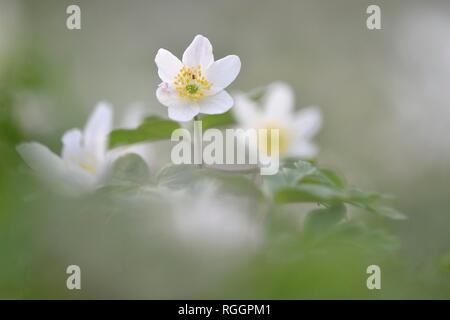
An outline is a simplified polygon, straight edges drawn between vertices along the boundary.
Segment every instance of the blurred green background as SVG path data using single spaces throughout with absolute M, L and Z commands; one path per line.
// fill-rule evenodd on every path
M 130 1 L 106 0 L 84 1 L 0 1 L 0 298 L 386 298 L 450 298 L 450 90 L 450 3 L 446 1 L 281 0 L 217 1 L 184 0 L 174 1 Z M 370 190 L 376 190 L 396 196 L 395 206 L 408 215 L 408 220 L 396 222 L 369 219 L 368 228 L 380 228 L 396 241 L 395 249 L 386 250 L 376 237 L 352 238 L 353 245 L 343 245 L 330 239 L 319 252 L 310 253 L 293 238 L 287 246 L 277 242 L 264 249 L 267 254 L 250 259 L 237 260 L 236 265 L 224 266 L 221 259 L 202 257 L 196 259 L 190 254 L 168 249 L 158 232 L 161 228 L 152 217 L 162 210 L 152 204 L 130 211 L 128 207 L 98 195 L 81 201 L 59 198 L 42 189 L 14 150 L 17 143 L 28 140 L 40 141 L 59 152 L 61 134 L 70 127 L 81 127 L 97 100 L 108 100 L 117 112 L 134 102 L 144 102 L 151 112 L 163 115 L 166 110 L 155 99 L 155 89 L 159 82 L 154 61 L 157 50 L 162 47 L 179 56 L 197 33 L 211 39 L 216 57 L 237 53 L 242 61 L 241 73 L 230 89 L 247 91 L 280 79 L 289 83 L 295 88 L 298 108 L 316 104 L 324 113 L 324 127 L 317 140 L 321 150 L 319 162 L 342 172 L 351 183 Z M 75 292 L 65 288 L 67 264 L 80 264 L 83 270 L 83 290 Z M 382 291 L 369 291 L 365 286 L 365 267 L 371 264 L 382 266 Z M 370 31 L 366 28 L 366 9 L 369 4 L 379 4 L 382 12 L 382 30 Z M 71 3 L 81 6 L 81 30 L 67 30 L 66 9 Z M 170 160 L 165 153 L 161 162 Z M 295 259 L 301 251 L 304 257 Z

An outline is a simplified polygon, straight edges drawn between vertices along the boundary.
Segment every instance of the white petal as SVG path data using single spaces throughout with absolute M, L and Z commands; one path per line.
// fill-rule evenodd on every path
M 100 160 L 103 159 L 105 153 L 106 153 L 108 141 L 108 136 L 112 128 L 112 124 L 113 118 L 112 109 L 109 103 L 101 102 L 97 104 L 95 109 L 91 115 L 85 127 L 84 132 L 84 146 L 87 152 L 91 153 L 95 158 Z
M 82 157 L 83 150 L 82 145 L 82 132 L 78 129 L 73 129 L 66 132 L 63 136 L 62 140 L 63 146 L 61 155 L 64 161 L 79 161 Z
M 73 170 L 67 167 L 61 158 L 60 158 L 43 145 L 38 143 L 33 142 L 20 144 L 17 148 L 17 150 L 28 166 L 42 178 L 51 184 L 57 191 L 61 191 L 69 193 L 78 193 L 87 188 L 91 187 L 93 183 L 93 178 L 80 170 Z
M 187 103 L 170 106 L 169 105 L 168 112 L 168 116 L 173 120 L 183 122 L 189 121 L 191 120 L 199 113 L 200 109 L 198 104 L 190 104 L 186 102 Z
M 209 40 L 205 37 L 201 35 L 197 35 L 192 42 L 185 51 L 182 58 L 183 64 L 189 67 L 198 67 L 200 64 L 204 70 L 208 68 L 214 61 L 213 52 L 212 46 Z
M 260 116 L 260 112 L 258 111 L 258 107 L 256 103 L 243 94 L 239 94 L 234 97 L 234 103 L 233 113 L 239 123 L 238 126 L 243 126 L 245 127 L 252 123 L 257 122 Z
M 158 74 L 162 81 L 172 83 L 174 79 L 179 72 L 183 66 L 180 60 L 167 50 L 165 49 L 159 49 L 157 54 L 155 58 L 155 62 L 158 68 Z
M 241 66 L 241 62 L 238 56 L 234 55 L 229 55 L 215 62 L 205 71 L 206 79 L 213 85 L 210 91 L 212 95 L 224 89 L 235 80 L 240 71 Z
M 188 100 L 184 98 L 179 97 L 178 93 L 171 87 L 167 86 L 163 83 L 157 88 L 156 95 L 159 101 L 164 105 L 168 107 L 168 115 L 172 120 L 179 121 L 183 122 L 192 120 L 193 117 L 198 114 L 200 109 L 198 103 L 192 103 Z
M 292 88 L 288 85 L 282 82 L 276 82 L 268 86 L 267 91 L 263 99 L 264 99 L 263 104 L 265 109 L 266 117 L 274 119 L 284 119 L 286 118 L 291 119 L 291 113 L 294 108 L 294 94 Z
M 124 113 L 120 122 L 120 128 L 131 129 L 138 127 L 142 122 L 147 115 L 149 113 L 147 108 L 143 104 L 139 103 L 135 103 L 130 105 L 125 109 Z
M 294 122 L 295 128 L 295 132 L 296 136 L 303 138 L 310 138 L 314 136 L 320 129 L 322 125 L 322 115 L 320 110 L 316 107 L 309 107 L 301 110 L 297 113 Z
M 161 83 L 158 87 L 156 91 L 156 96 L 159 102 L 165 106 L 167 107 L 175 105 L 183 104 L 185 100 L 184 100 L 179 96 L 178 92 L 166 83 Z
M 233 105 L 233 98 L 225 91 L 221 91 L 215 95 L 206 97 L 199 102 L 200 112 L 206 114 L 219 114 L 227 112 Z
M 288 156 L 299 157 L 307 160 L 312 159 L 316 157 L 319 151 L 317 146 L 313 143 L 307 140 L 297 140 L 299 141 L 294 141 L 294 142 L 290 147 L 288 151 Z
M 23 143 L 17 146 L 17 150 L 18 152 L 27 164 L 30 167 L 39 174 L 47 176 L 52 176 L 60 174 L 65 170 L 64 163 L 61 158 L 60 158 L 45 146 L 39 143 L 32 142 L 30 143 Z

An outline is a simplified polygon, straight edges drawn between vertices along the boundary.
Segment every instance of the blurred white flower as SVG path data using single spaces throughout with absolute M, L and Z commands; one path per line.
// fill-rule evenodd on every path
M 112 129 L 113 113 L 111 106 L 107 103 L 101 102 L 97 106 L 89 118 L 83 132 L 79 129 L 72 129 L 63 134 L 62 140 L 63 146 L 60 158 L 45 146 L 37 142 L 23 143 L 17 147 L 18 152 L 29 166 L 42 178 L 48 182 L 59 191 L 70 194 L 78 194 L 90 191 L 101 185 L 111 163 L 116 159 L 132 151 L 125 149 L 119 152 L 116 151 L 112 152 L 108 151 L 108 135 Z
M 191 186 L 189 191 L 171 191 L 170 196 L 171 202 L 174 208 L 173 212 L 174 224 L 176 234 L 182 242 L 198 251 L 208 250 L 222 254 L 228 251 L 233 254 L 254 249 L 260 243 L 262 234 L 261 226 L 246 206 L 246 204 L 237 197 L 223 195 L 219 192 L 217 185 L 210 183 L 202 183 Z
M 296 112 L 294 109 L 294 96 L 292 88 L 287 84 L 280 82 L 276 82 L 268 86 L 267 90 L 262 99 L 262 106 L 260 106 L 254 101 L 244 94 L 239 94 L 235 96 L 235 106 L 233 110 L 238 123 L 238 127 L 245 129 L 268 129 L 267 146 L 267 151 L 261 150 L 270 156 L 271 143 L 270 129 L 279 129 L 279 153 L 281 157 L 300 157 L 306 159 L 314 158 L 318 152 L 318 148 L 311 140 L 321 127 L 322 121 L 321 111 L 315 107 L 308 107 Z M 264 144 L 260 141 L 259 146 L 249 146 L 250 150 L 255 150 L 257 147 L 264 148 Z
M 241 64 L 239 57 L 235 55 L 230 55 L 214 62 L 213 51 L 211 44 L 207 38 L 201 35 L 197 35 L 184 53 L 181 61 L 171 53 L 164 49 L 159 49 L 155 59 L 158 69 L 158 74 L 162 81 L 157 90 L 156 95 L 159 101 L 164 105 L 168 107 L 168 114 L 171 119 L 178 121 L 188 121 L 193 119 L 193 117 L 200 113 L 209 114 L 220 114 L 229 110 L 233 105 L 233 99 L 224 89 L 236 78 L 240 70 Z

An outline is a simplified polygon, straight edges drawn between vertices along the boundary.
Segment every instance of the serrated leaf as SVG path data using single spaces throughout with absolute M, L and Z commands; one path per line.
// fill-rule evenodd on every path
M 157 184 L 161 186 L 172 188 L 183 188 L 188 187 L 194 183 L 207 180 L 210 181 L 215 182 L 226 192 L 239 196 L 248 196 L 260 199 L 264 196 L 260 188 L 251 180 L 247 177 L 241 174 L 226 173 L 210 169 L 200 168 L 193 165 L 168 165 L 161 169 L 156 176 Z
M 341 203 L 345 203 L 353 205 L 388 218 L 397 220 L 406 219 L 406 216 L 402 213 L 393 208 L 382 205 L 380 201 L 383 199 L 383 196 L 377 193 L 369 192 L 365 192 L 355 189 L 351 189 L 343 190 L 329 186 L 318 184 L 310 184 L 302 183 L 295 187 L 289 187 L 278 190 L 274 195 L 274 201 L 279 204 L 294 203 L 301 203 L 314 202 L 323 204 L 334 205 Z
M 140 126 L 134 129 L 118 129 L 111 132 L 109 136 L 109 145 L 111 149 L 119 146 L 133 144 L 141 142 L 148 142 L 160 140 L 170 139 L 172 132 L 180 127 L 179 123 L 171 120 L 159 118 L 155 116 L 147 117 Z
M 304 225 L 304 229 L 307 234 L 314 234 L 326 232 L 336 225 L 344 219 L 346 214 L 346 209 L 344 205 L 337 205 L 327 208 L 317 209 L 310 211 L 307 215 L 305 219 Z
M 394 220 L 402 220 L 407 219 L 406 215 L 405 215 L 399 211 L 393 208 L 384 206 L 371 206 L 368 210 Z
M 248 177 L 241 174 L 233 174 L 227 173 L 211 170 L 203 170 L 202 174 L 208 177 L 218 180 L 221 184 L 222 188 L 226 191 L 237 196 L 246 196 L 253 197 L 259 199 L 265 198 L 261 189 L 256 185 L 254 181 L 250 180 Z
M 264 176 L 264 182 L 265 186 L 270 192 L 274 192 L 282 188 L 287 187 L 292 187 L 296 186 L 298 181 L 302 180 L 306 176 L 312 174 L 316 172 L 316 168 L 308 162 L 304 161 L 296 161 L 289 164 L 289 166 L 280 168 L 278 173 L 274 175 L 268 176 Z
M 274 196 L 274 201 L 280 204 L 284 203 L 305 202 L 316 202 L 323 203 L 339 201 L 343 200 L 344 195 L 341 191 L 327 186 L 314 184 L 302 184 L 296 187 L 284 188 L 276 192 Z
M 325 168 L 319 168 L 318 171 L 319 175 L 325 179 L 329 184 L 339 188 L 343 188 L 347 185 L 346 184 L 345 180 L 332 170 Z

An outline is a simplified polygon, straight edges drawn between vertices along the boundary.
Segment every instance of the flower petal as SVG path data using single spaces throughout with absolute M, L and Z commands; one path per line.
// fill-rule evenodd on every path
M 84 132 L 84 146 L 85 150 L 95 157 L 100 161 L 103 159 L 107 149 L 108 140 L 108 136 L 112 128 L 113 115 L 111 105 L 105 102 L 101 102 L 97 104 L 95 109 L 91 115 L 85 127 Z
M 294 120 L 295 130 L 295 134 L 300 137 L 306 138 L 310 138 L 314 136 L 320 129 L 322 125 L 322 115 L 320 109 L 316 107 L 309 107 L 301 110 L 297 113 Z
M 291 119 L 291 113 L 294 108 L 294 95 L 293 91 L 291 87 L 285 83 L 281 82 L 276 82 L 268 86 L 267 91 L 263 99 L 263 105 L 265 109 L 265 115 L 270 119 Z
M 56 191 L 62 191 L 71 194 L 81 192 L 91 188 L 94 182 L 93 178 L 81 170 L 74 170 L 66 166 L 62 159 L 52 152 L 45 146 L 35 142 L 23 143 L 16 147 L 18 152 L 30 168 L 38 175 L 53 186 Z
M 241 93 L 235 96 L 234 99 L 235 105 L 234 103 L 233 113 L 237 120 L 240 126 L 246 127 L 255 122 L 257 122 L 260 117 L 260 112 L 258 111 L 258 107 L 256 103 L 250 99 L 244 94 Z
M 167 107 L 180 104 L 183 104 L 185 100 L 184 100 L 179 96 L 178 92 L 171 87 L 166 83 L 161 83 L 158 87 L 156 91 L 156 96 L 159 102 L 165 106 Z
M 61 158 L 60 158 L 45 146 L 39 143 L 32 142 L 30 143 L 23 143 L 17 146 L 17 150 L 18 152 L 30 168 L 41 175 L 50 176 L 61 174 L 64 170 L 64 164 Z
M 180 60 L 170 52 L 165 49 L 159 49 L 157 54 L 155 58 L 155 62 L 158 68 L 158 74 L 162 81 L 172 83 L 174 79 L 179 72 L 183 66 Z
M 83 149 L 82 148 L 82 132 L 78 129 L 71 129 L 64 134 L 62 140 L 63 145 L 62 152 L 62 159 L 67 162 L 70 161 L 80 161 L 82 158 Z
M 213 85 L 209 93 L 214 94 L 224 89 L 235 80 L 240 71 L 241 66 L 241 62 L 238 56 L 234 55 L 229 55 L 215 62 L 205 71 L 206 79 Z
M 199 102 L 200 112 L 206 114 L 219 114 L 227 112 L 233 105 L 233 98 L 225 91 L 221 91 L 215 95 L 206 97 Z
M 214 61 L 213 52 L 212 46 L 209 40 L 205 37 L 201 35 L 197 35 L 192 42 L 185 51 L 182 58 L 183 64 L 189 67 L 198 67 L 200 64 L 204 70 L 208 68 Z
M 186 99 L 179 97 L 178 93 L 172 88 L 167 86 L 163 82 L 163 84 L 159 86 L 156 92 L 156 95 L 159 101 L 164 105 L 168 107 L 168 115 L 172 120 L 184 122 L 189 121 L 200 112 L 200 108 L 197 103 L 193 103 Z
M 186 102 L 187 103 L 170 106 L 169 105 L 168 111 L 168 117 L 176 121 L 184 122 L 192 120 L 199 112 L 200 108 L 198 104 L 189 104 Z

